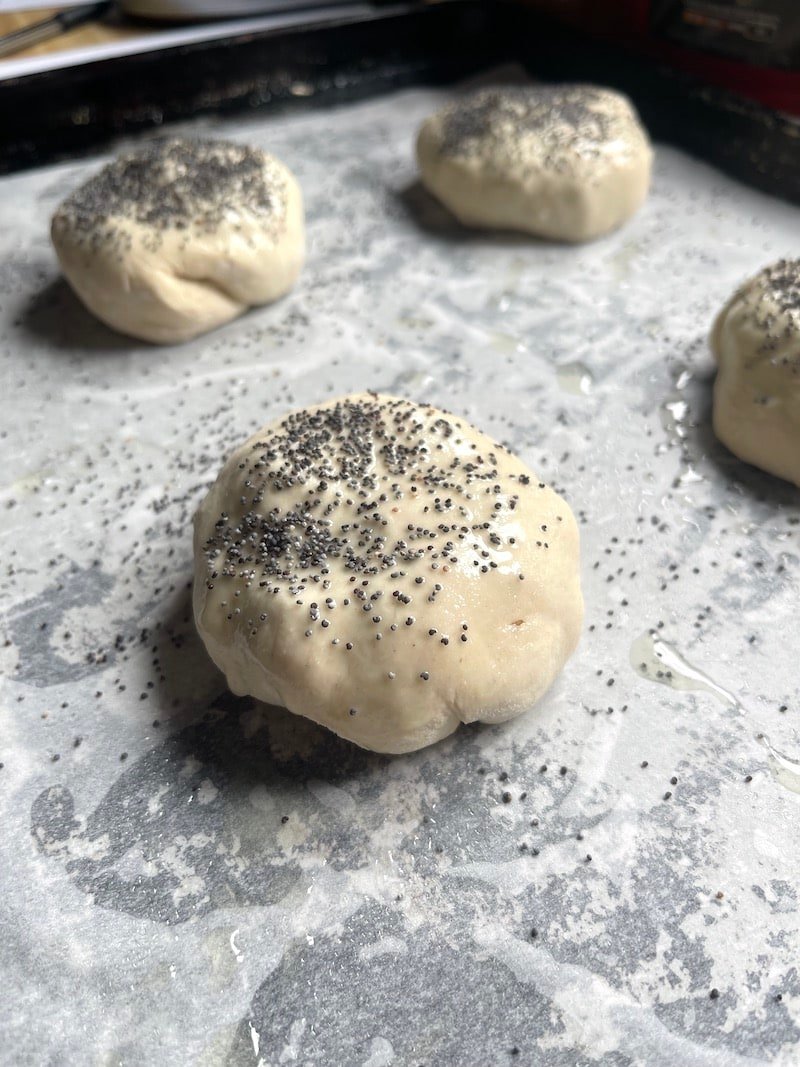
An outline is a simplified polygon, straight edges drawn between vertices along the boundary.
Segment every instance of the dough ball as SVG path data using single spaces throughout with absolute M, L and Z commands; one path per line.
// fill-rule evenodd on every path
M 416 750 L 450 734 L 460 722 L 501 722 L 529 709 L 550 685 L 577 644 L 582 620 L 577 526 L 568 505 L 512 454 L 461 419 L 430 406 L 364 393 L 299 411 L 261 429 L 232 454 L 195 517 L 194 614 L 201 637 L 235 693 L 286 706 L 366 748 L 391 754 Z
M 118 331 L 156 343 L 182 342 L 229 321 L 251 306 L 269 303 L 288 293 L 296 280 L 304 259 L 304 227 L 301 191 L 292 174 L 280 161 L 255 148 L 219 141 L 162 139 L 119 157 L 78 189 L 59 208 L 52 221 L 51 235 L 61 266 L 72 288 L 91 312 Z
M 465 226 L 510 229 L 564 241 L 586 241 L 613 230 L 630 217 L 644 201 L 649 186 L 652 152 L 647 135 L 627 98 L 611 90 L 592 86 L 569 85 L 493 88 L 477 92 L 444 108 L 424 122 L 418 135 L 417 154 L 423 183 Z
M 712 347 L 718 366 L 714 390 L 713 423 L 716 436 L 739 458 L 800 486 L 800 260 L 782 260 L 763 270 L 739 289 L 718 315 L 712 334 Z

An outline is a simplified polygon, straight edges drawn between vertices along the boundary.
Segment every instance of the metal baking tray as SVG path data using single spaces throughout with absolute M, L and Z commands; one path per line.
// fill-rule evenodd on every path
M 644 57 L 566 28 L 514 0 L 443 0 L 435 3 L 413 1 L 377 4 L 368 17 L 361 6 L 290 29 L 255 31 L 246 23 L 240 33 L 0 81 L 0 173 L 62 158 L 112 143 L 114 139 L 192 117 L 259 111 L 312 110 L 346 100 L 367 98 L 411 84 L 443 84 L 507 61 L 523 65 L 532 76 L 547 80 L 588 79 L 614 86 L 633 95 L 653 135 L 697 154 L 759 188 L 796 201 L 800 200 L 800 122 L 737 96 L 711 88 Z

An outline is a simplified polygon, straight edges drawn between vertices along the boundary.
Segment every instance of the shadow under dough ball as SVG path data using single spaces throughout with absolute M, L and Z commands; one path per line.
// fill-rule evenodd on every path
M 800 487 L 800 260 L 782 260 L 765 268 L 737 291 L 718 315 L 711 335 L 711 345 L 718 367 L 714 388 L 713 421 L 716 435 L 736 456 Z
M 259 430 L 231 455 L 195 516 L 194 612 L 197 626 L 209 652 L 235 692 L 285 706 L 365 748 L 394 754 L 422 748 L 452 733 L 460 722 L 507 720 L 530 708 L 553 682 L 577 644 L 582 621 L 578 530 L 569 505 L 511 453 L 462 419 L 429 406 L 375 394 L 359 394 L 296 412 Z
M 588 241 L 619 227 L 642 205 L 648 191 L 653 152 L 647 135 L 630 101 L 623 95 L 601 87 L 567 84 L 556 86 L 517 86 L 492 88 L 475 92 L 443 108 L 424 122 L 417 137 L 417 156 L 423 183 L 463 224 L 474 227 L 517 230 L 552 239 L 573 242 Z
M 71 194 L 61 205 L 52 219 L 51 237 L 65 276 L 80 299 L 99 319 L 123 333 L 155 343 L 184 342 L 242 314 L 249 307 L 269 303 L 288 293 L 297 279 L 305 254 L 304 220 L 301 190 L 292 173 L 278 160 L 252 147 L 220 141 L 172 139 L 161 139 L 119 157 Z

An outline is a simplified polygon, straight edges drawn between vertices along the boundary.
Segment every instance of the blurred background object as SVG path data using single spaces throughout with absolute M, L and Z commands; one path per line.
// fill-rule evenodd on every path
M 26 16 L 24 12 L 11 13 L 5 16 L 5 25 L 0 36 L 0 57 L 30 50 L 35 46 L 60 36 L 88 23 L 98 24 L 111 7 L 110 0 L 105 0 L 101 3 L 81 4 L 55 12 L 42 18 Z M 9 29 L 16 23 L 18 27 Z
M 124 11 L 133 15 L 152 19 L 183 20 L 214 19 L 273 13 L 323 5 L 312 0 L 120 0 L 120 5 Z
M 728 89 L 777 109 L 800 115 L 800 0 L 526 0 L 529 4 L 564 23 L 608 41 L 614 41 L 636 53 L 685 71 L 708 83 Z
M 224 0 L 121 0 L 90 4 L 66 0 L 57 8 L 30 0 L 24 4 L 17 0 L 0 0 L 0 59 L 9 56 L 22 60 L 49 55 L 53 55 L 52 67 L 59 65 L 69 56 L 84 61 L 104 56 L 103 46 L 128 41 L 128 51 L 161 46 L 165 32 L 168 43 L 225 36 L 230 21 L 251 18 L 279 19 L 282 26 L 312 18 L 317 8 L 364 7 L 345 0 Z M 0 67 L 0 79 L 26 73 L 25 64 Z
M 520 0 L 563 23 L 689 73 L 713 85 L 722 86 L 781 110 L 800 115 L 800 3 L 796 0 Z M 330 0 L 324 4 L 310 0 L 134 0 L 89 4 L 68 0 L 59 8 L 43 9 L 38 0 L 0 0 L 0 57 L 13 53 L 22 58 L 126 40 L 149 41 L 152 48 L 162 46 L 149 22 L 155 22 L 162 32 L 168 23 L 175 43 L 198 38 L 188 27 L 192 24 L 213 22 L 203 28 L 202 36 L 224 36 L 232 19 L 282 17 L 282 25 L 291 25 L 297 15 L 306 20 L 316 9 L 340 7 L 343 11 L 358 6 L 343 0 Z

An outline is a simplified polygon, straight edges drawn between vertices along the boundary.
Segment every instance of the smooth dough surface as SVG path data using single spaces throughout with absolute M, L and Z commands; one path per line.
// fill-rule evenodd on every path
M 217 141 L 162 139 L 116 159 L 67 198 L 53 217 L 50 234 L 64 274 L 80 299 L 98 318 L 121 332 L 156 343 L 182 342 L 223 324 L 252 306 L 273 302 L 290 290 L 297 278 L 305 255 L 303 206 L 300 188 L 290 171 L 277 159 L 249 146 Z
M 716 435 L 739 458 L 800 486 L 800 260 L 783 260 L 766 268 L 742 286 L 718 315 L 710 340 L 718 366 L 714 390 L 713 421 Z
M 557 86 L 516 86 L 481 90 L 451 104 L 424 121 L 417 138 L 417 156 L 423 183 L 464 224 L 472 227 L 514 229 L 562 241 L 588 241 L 618 227 L 636 211 L 647 196 L 653 153 L 647 136 L 629 99 L 611 90 L 593 86 L 568 84 Z
M 450 734 L 460 722 L 500 722 L 528 710 L 550 685 L 577 644 L 582 621 L 578 530 L 568 504 L 508 451 L 462 419 L 426 405 L 364 393 L 293 413 L 253 434 L 229 459 L 196 514 L 194 610 L 198 630 L 233 691 L 288 707 L 364 747 L 389 754 L 416 750 Z

